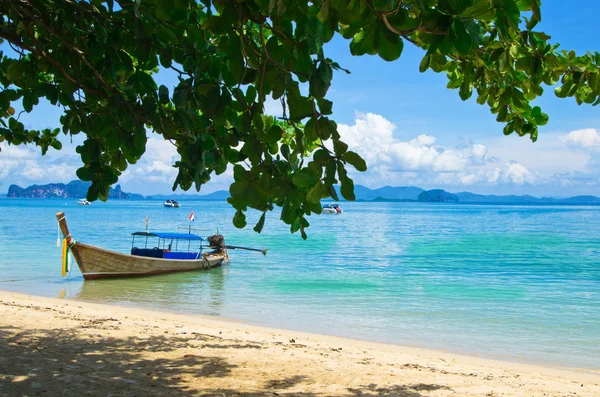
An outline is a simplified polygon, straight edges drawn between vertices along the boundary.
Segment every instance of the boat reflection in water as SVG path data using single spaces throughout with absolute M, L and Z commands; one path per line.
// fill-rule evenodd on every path
M 86 281 L 81 284 L 80 289 L 73 298 L 96 303 L 104 303 L 138 307 L 147 309 L 168 311 L 171 309 L 192 314 L 220 316 L 224 301 L 224 284 L 229 272 L 229 267 L 218 267 L 210 270 L 168 274 L 149 277 L 141 277 L 133 279 L 123 278 Z

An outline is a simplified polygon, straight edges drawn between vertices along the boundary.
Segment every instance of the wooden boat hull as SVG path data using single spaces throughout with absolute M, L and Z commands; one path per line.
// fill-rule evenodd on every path
M 111 251 L 77 242 L 71 250 L 84 278 L 88 280 L 113 277 L 127 277 L 142 276 L 198 270 L 206 270 L 229 263 L 229 258 L 226 251 L 218 254 L 204 253 L 202 259 L 194 260 L 187 260 L 165 259 L 136 256 Z

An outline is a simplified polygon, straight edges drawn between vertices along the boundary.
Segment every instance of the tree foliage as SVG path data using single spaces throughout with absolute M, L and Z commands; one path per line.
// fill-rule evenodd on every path
M 13 47 L 0 57 L 0 142 L 38 145 L 45 154 L 49 147 L 60 149 L 60 129 L 28 130 L 14 113 L 15 102 L 31 113 L 42 98 L 64 110 L 60 120 L 63 134 L 85 134 L 85 141 L 77 149 L 83 164 L 76 173 L 80 179 L 92 182 L 87 199 L 106 199 L 110 185 L 116 183 L 122 172 L 144 154 L 149 128 L 176 146 L 181 159 L 173 165 L 179 170 L 173 188 L 198 189 L 214 174 L 220 174 L 233 164 L 234 177 L 229 202 L 237 210 L 233 222 L 238 228 L 246 225 L 245 212 L 249 207 L 264 212 L 254 230 L 261 231 L 265 213 L 280 205 L 282 220 L 305 237 L 306 215 L 321 212 L 320 200 L 329 196 L 338 199 L 333 186 L 340 182 L 343 198 L 354 200 L 353 183 L 348 176 L 348 165 L 364 172 L 367 164 L 342 141 L 332 116 L 332 103 L 326 97 L 335 73 L 348 72 L 325 54 L 325 45 L 337 33 L 348 40 L 352 55 L 377 55 L 386 61 L 398 60 L 406 44 L 424 49 L 420 72 L 430 69 L 448 75 L 448 88 L 457 90 L 464 101 L 476 92 L 477 102 L 490 108 L 504 126 L 504 134 L 528 135 L 534 142 L 549 117 L 529 102 L 542 94 L 544 86 L 554 86 L 557 97 L 574 97 L 578 103 L 600 103 L 599 52 L 578 56 L 549 43 L 547 34 L 534 30 L 541 17 L 539 0 L 213 0 L 3 0 L 0 4 L 0 41 Z M 174 90 L 156 83 L 155 75 L 161 68 L 171 70 L 180 79 Z M 268 96 L 283 103 L 284 121 L 265 115 L 264 104 Z

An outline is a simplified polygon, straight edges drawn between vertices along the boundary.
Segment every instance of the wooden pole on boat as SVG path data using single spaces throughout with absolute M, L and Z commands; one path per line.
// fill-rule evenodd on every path
M 57 220 L 60 228 L 65 238 L 69 236 L 70 236 L 70 232 L 69 232 L 66 220 L 65 214 L 62 212 L 57 212 L 56 215 Z
M 225 245 L 225 248 L 230 249 L 239 249 L 253 251 L 261 252 L 262 254 L 266 256 L 266 255 L 268 248 L 262 249 L 258 249 L 245 247 L 235 246 Z M 212 248 L 216 248 L 214 247 L 209 247 Z

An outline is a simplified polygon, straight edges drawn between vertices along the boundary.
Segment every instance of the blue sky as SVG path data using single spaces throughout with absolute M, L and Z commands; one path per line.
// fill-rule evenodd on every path
M 443 188 L 455 192 L 465 190 L 480 193 L 566 196 L 580 194 L 600 194 L 600 114 L 597 108 L 577 105 L 573 99 L 557 99 L 548 86 L 544 96 L 536 101 L 550 116 L 550 123 L 541 129 L 539 141 L 534 144 L 529 139 L 502 135 L 502 124 L 497 123 L 487 107 L 476 104 L 474 97 L 466 102 L 461 101 L 457 92 L 446 89 L 446 76 L 429 71 L 423 74 L 417 71 L 423 52 L 407 43 L 399 61 L 389 63 L 372 56 L 354 57 L 349 54 L 348 41 L 338 37 L 326 46 L 326 55 L 352 71 L 351 75 L 336 72 L 329 95 L 334 102 L 334 117 L 351 149 L 360 153 L 368 160 L 368 172 L 353 175 L 356 182 L 370 187 L 415 185 L 425 188 Z M 72 145 L 64 136 L 65 146 L 62 152 L 51 151 L 43 159 L 37 148 L 3 146 L 0 155 L 0 192 L 5 192 L 12 183 L 24 186 L 35 183 L 66 182 L 75 178 L 74 171 L 80 164 L 74 148 L 81 138 L 76 136 Z M 579 53 L 600 49 L 597 39 L 600 35 L 597 17 L 600 13 L 600 1 L 567 2 L 558 0 L 544 0 L 542 8 L 543 22 L 537 27 L 553 37 L 551 41 Z M 154 135 L 149 142 L 146 155 L 139 163 L 129 168 L 120 180 L 125 190 L 147 194 L 169 192 L 176 174 L 171 165 L 178 159 L 173 147 Z M 59 110 L 45 103 L 20 118 L 29 127 L 41 128 L 58 126 Z M 229 172 L 210 182 L 202 191 L 207 193 L 218 189 L 227 189 L 232 177 Z M 170 87 L 176 83 L 170 75 L 160 75 L 158 80 Z M 267 103 L 267 110 L 279 114 L 278 102 Z

